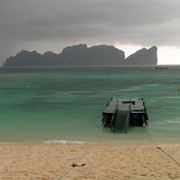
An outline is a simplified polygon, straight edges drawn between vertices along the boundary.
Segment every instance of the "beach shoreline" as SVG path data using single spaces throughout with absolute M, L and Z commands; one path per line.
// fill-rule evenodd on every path
M 164 153 L 154 145 L 98 145 L 95 146 L 86 144 L 67 144 L 69 145 L 49 144 L 0 144 L 0 160 L 1 164 L 0 169 L 0 179 L 4 180 L 27 179 L 49 180 L 56 179 L 69 169 L 74 162 L 78 165 L 85 164 L 85 166 L 72 168 L 68 173 L 64 175 L 61 179 L 126 179 L 164 179 L 180 179 L 180 167 Z M 176 144 L 172 145 L 162 145 L 160 146 L 163 150 L 174 158 L 178 162 L 180 162 L 180 144 Z

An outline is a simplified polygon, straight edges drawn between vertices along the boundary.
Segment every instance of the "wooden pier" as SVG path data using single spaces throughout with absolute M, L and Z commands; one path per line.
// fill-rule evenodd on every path
M 148 115 L 147 116 L 147 111 L 143 98 L 130 98 L 132 99 L 124 98 L 125 99 L 117 98 L 111 98 L 110 102 L 107 104 L 105 109 L 102 114 L 102 121 L 104 126 L 110 126 L 113 133 L 114 132 L 127 132 L 129 126 L 143 126 L 147 125 Z

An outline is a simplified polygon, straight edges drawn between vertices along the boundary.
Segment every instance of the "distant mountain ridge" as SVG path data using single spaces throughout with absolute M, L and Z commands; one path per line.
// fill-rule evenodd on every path
M 61 53 L 57 54 L 54 53 L 50 51 L 46 52 L 42 55 L 39 53 L 35 51 L 30 52 L 25 50 L 23 50 L 12 57 L 7 58 L 3 66 L 5 67 L 32 66 L 78 66 L 101 65 L 157 65 L 157 48 L 158 47 L 154 46 L 149 49 L 144 48 L 131 55 L 125 59 L 125 55 L 124 51 L 118 49 L 112 46 L 104 45 L 93 46 L 89 48 L 88 48 L 86 44 L 78 44 L 80 45 L 69 46 L 63 49 Z

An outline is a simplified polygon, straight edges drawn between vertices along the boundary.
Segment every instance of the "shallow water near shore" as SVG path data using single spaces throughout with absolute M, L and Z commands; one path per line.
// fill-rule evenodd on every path
M 180 88 L 180 66 L 171 66 L 166 69 L 156 69 L 150 66 L 146 67 L 70 67 L 48 68 L 0 68 L 0 143 L 19 143 L 72 144 L 94 143 L 98 138 L 100 144 L 151 144 L 152 142 L 148 136 L 147 131 L 156 143 L 165 144 L 178 144 L 180 139 L 180 91 L 177 90 Z M 143 127 L 130 127 L 127 134 L 111 133 L 110 128 L 104 128 L 101 134 L 102 126 L 101 119 L 103 110 L 111 97 L 130 98 L 143 97 L 147 108 L 149 117 L 147 129 Z

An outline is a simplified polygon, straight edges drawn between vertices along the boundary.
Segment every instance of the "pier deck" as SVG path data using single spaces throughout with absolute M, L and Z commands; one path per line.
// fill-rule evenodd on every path
M 105 127 L 106 126 L 111 126 L 113 132 L 127 132 L 128 126 L 143 126 L 147 125 L 148 116 L 147 115 L 147 111 L 143 98 L 111 98 L 110 102 L 107 104 L 105 109 L 102 114 L 102 121 Z

